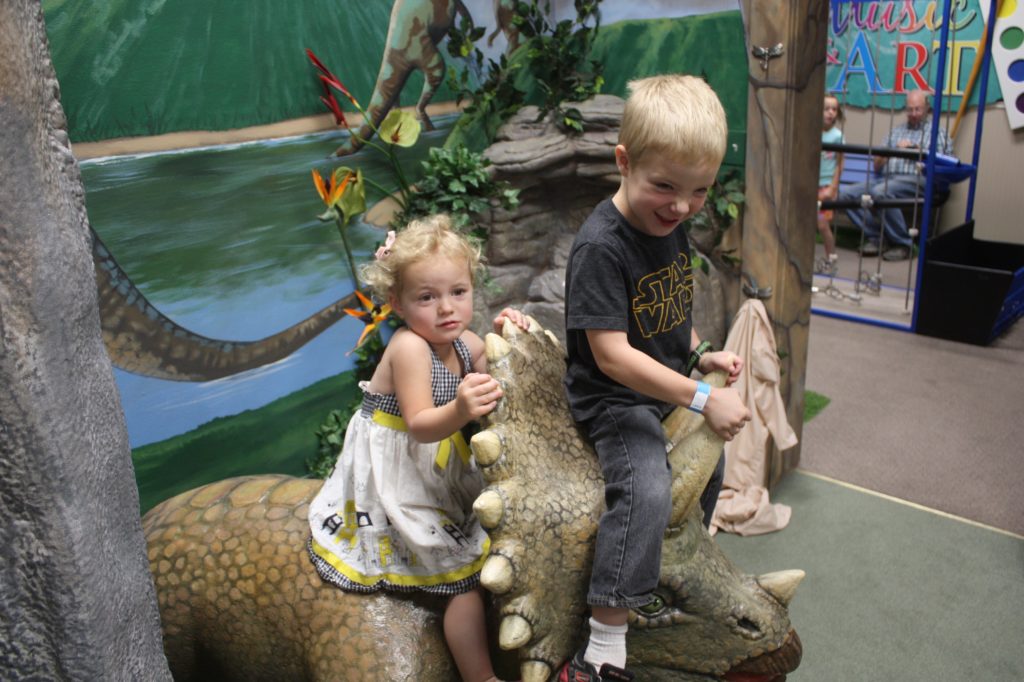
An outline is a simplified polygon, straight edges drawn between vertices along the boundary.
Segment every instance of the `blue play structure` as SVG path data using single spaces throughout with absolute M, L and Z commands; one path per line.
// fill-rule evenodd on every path
M 973 210 L 991 56 L 991 50 L 997 14 L 997 0 L 991 0 L 986 43 L 981 71 L 979 106 L 975 135 L 968 198 L 964 223 L 952 230 L 928 241 L 926 232 L 922 232 L 921 266 L 918 271 L 918 295 L 915 301 L 912 330 L 918 333 L 982 345 L 989 343 L 1024 313 L 1024 247 L 985 242 L 974 238 Z M 933 118 L 931 149 L 935 149 L 949 26 L 952 0 L 947 0 L 944 9 L 938 67 L 939 85 L 936 95 L 937 106 Z M 927 184 L 924 209 L 926 229 L 938 168 L 944 173 L 956 172 L 948 164 L 939 162 L 935 154 L 930 154 L 927 164 Z
M 929 152 L 922 157 L 926 182 L 922 198 L 878 200 L 876 206 L 920 206 L 918 268 L 910 326 L 823 309 L 813 309 L 814 313 L 981 345 L 988 344 L 1024 313 L 1024 246 L 988 242 L 975 239 L 973 211 L 991 58 L 997 0 L 991 0 L 986 45 L 981 57 L 977 123 L 975 127 L 973 154 L 970 163 L 936 153 L 945 80 L 950 21 L 953 0 L 945 0 L 937 61 Z M 950 184 L 969 180 L 966 214 L 961 225 L 935 238 L 929 234 L 935 223 L 932 215 L 948 196 Z M 901 150 L 883 150 L 857 145 L 827 145 L 824 147 L 844 152 L 843 182 L 862 182 L 873 172 L 870 154 L 904 156 Z M 837 202 L 822 202 L 822 208 L 849 208 Z

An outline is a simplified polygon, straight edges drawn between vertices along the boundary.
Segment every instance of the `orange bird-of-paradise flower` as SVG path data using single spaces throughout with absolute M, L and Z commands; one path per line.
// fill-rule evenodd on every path
M 341 182 L 337 182 L 337 173 L 332 173 L 330 179 L 329 184 L 325 182 L 319 171 L 313 169 L 312 174 L 315 187 L 320 197 L 328 207 L 333 208 L 341 199 L 345 191 L 348 184 L 354 175 L 353 173 L 347 172 Z
M 374 331 L 387 319 L 391 312 L 391 304 L 376 305 L 360 291 L 356 290 L 356 294 L 363 306 L 362 310 L 358 309 L 344 308 L 344 312 L 349 315 L 361 320 L 366 325 L 354 348 L 346 353 L 347 355 L 359 348 Z

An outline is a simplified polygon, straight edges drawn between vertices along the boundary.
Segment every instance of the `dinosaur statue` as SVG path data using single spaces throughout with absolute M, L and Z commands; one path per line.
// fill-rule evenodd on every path
M 382 59 L 372 96 L 366 111 L 369 121 L 365 121 L 356 134 L 334 152 L 337 157 L 355 153 L 374 133 L 389 112 L 396 104 L 403 88 L 414 70 L 418 69 L 424 73 L 424 85 L 415 109 L 425 130 L 434 130 L 425 108 L 445 78 L 445 63 L 438 46 L 453 25 L 457 14 L 471 17 L 461 0 L 395 0 L 392 10 Z
M 350 594 L 321 581 L 305 554 L 308 506 L 321 481 L 275 476 L 233 478 L 186 492 L 153 508 L 143 520 L 164 628 L 165 650 L 175 679 L 384 680 L 447 682 L 458 679 L 441 631 L 442 601 L 426 595 Z M 471 444 L 487 485 L 473 507 L 492 540 L 492 550 L 480 579 L 491 594 L 500 674 L 515 675 L 513 652 L 524 682 L 545 682 L 584 639 L 588 574 L 598 519 L 603 507 L 603 485 L 595 454 L 581 439 L 571 419 L 563 394 L 564 352 L 555 337 L 531 320 L 529 332 L 506 323 L 501 336 L 487 335 L 488 370 L 503 384 L 504 397 Z M 699 416 L 679 409 L 665 421 L 674 473 L 672 519 L 665 540 L 660 582 L 655 603 L 630 613 L 629 664 L 641 680 L 779 682 L 800 663 L 801 645 L 786 611 L 804 572 L 786 571 L 755 577 L 741 574 L 722 553 L 701 524 L 699 497 L 722 446 Z
M 354 293 L 326 307 L 294 325 L 269 337 L 254 341 L 234 341 L 210 339 L 183 328 L 165 316 L 149 302 L 124 271 L 90 225 L 93 260 L 99 297 L 102 337 L 112 362 L 121 369 L 146 376 L 177 381 L 209 381 L 275 362 L 288 356 L 345 316 L 344 309 L 357 303 Z

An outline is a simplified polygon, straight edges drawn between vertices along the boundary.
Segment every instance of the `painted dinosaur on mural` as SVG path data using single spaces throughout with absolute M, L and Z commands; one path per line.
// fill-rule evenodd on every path
M 335 151 L 335 155 L 342 156 L 353 153 L 362 147 L 365 141 L 370 139 L 388 113 L 397 103 L 403 88 L 414 71 L 419 70 L 424 74 L 424 84 L 415 110 L 425 130 L 434 130 L 425 108 L 444 81 L 446 66 L 438 46 L 445 37 L 459 14 L 472 18 L 461 0 L 395 0 L 391 13 L 388 31 L 379 71 L 366 113 L 369 118 L 349 140 Z
M 376 680 L 450 682 L 458 677 L 442 635 L 443 599 L 421 594 L 348 594 L 322 581 L 306 555 L 308 506 L 322 482 L 281 476 L 232 478 L 181 494 L 153 508 L 143 520 L 164 628 L 165 648 L 175 679 Z M 473 507 L 492 540 L 491 552 L 480 579 L 492 596 L 491 613 L 499 674 L 529 682 L 544 682 L 586 637 L 586 593 L 596 527 L 604 504 L 603 485 L 595 453 L 581 439 L 569 413 L 562 386 L 565 353 L 555 337 L 532 321 L 528 333 L 506 323 L 502 336 L 487 335 L 488 370 L 501 382 L 505 395 L 471 444 L 487 485 Z M 679 409 L 664 424 L 672 443 L 673 511 L 665 542 L 656 602 L 630 613 L 629 663 L 639 680 L 779 682 L 798 666 L 802 651 L 786 611 L 804 572 L 786 571 L 756 576 L 741 574 L 702 526 L 699 497 L 723 446 L 698 415 Z
M 103 340 L 113 364 L 126 371 L 157 378 L 181 381 L 207 381 L 231 375 L 272 363 L 287 357 L 346 315 L 344 308 L 357 304 L 354 293 L 326 307 L 285 330 L 256 341 L 217 340 L 202 336 L 182 327 L 164 315 L 148 301 L 116 261 L 97 234 L 90 228 L 93 258 L 99 295 L 100 318 Z
M 493 46 L 494 41 L 498 35 L 504 33 L 507 41 L 505 53 L 511 53 L 519 47 L 520 32 L 513 22 L 517 0 L 495 0 L 494 4 L 496 24 L 494 31 L 488 37 L 488 46 Z

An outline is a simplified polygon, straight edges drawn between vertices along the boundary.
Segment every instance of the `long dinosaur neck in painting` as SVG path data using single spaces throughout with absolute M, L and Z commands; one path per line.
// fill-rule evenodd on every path
M 345 308 L 357 304 L 354 293 L 326 307 L 302 321 L 280 332 L 256 341 L 238 341 L 211 339 L 195 333 L 177 324 L 154 307 L 129 278 L 94 231 L 90 229 L 99 296 L 102 335 L 112 362 L 121 369 L 150 377 L 181 381 L 207 381 L 232 375 L 275 362 L 287 357 L 343 317 Z

